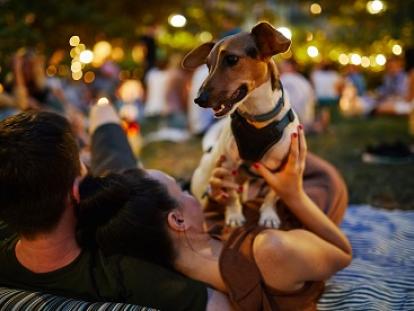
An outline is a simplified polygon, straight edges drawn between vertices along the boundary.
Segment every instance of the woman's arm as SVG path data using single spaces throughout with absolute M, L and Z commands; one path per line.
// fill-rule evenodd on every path
M 292 136 L 291 148 L 287 164 L 281 172 L 274 174 L 262 165 L 256 163 L 254 166 L 275 192 L 279 195 L 289 208 L 308 230 L 292 230 L 286 232 L 267 230 L 257 237 L 254 245 L 255 257 L 266 282 L 273 287 L 284 290 L 297 287 L 305 281 L 326 279 L 334 273 L 348 265 L 352 257 L 352 250 L 349 241 L 341 231 L 315 204 L 303 190 L 302 179 L 307 149 L 303 129 L 299 128 L 299 133 Z M 280 273 L 271 273 L 272 269 L 277 269 Z M 285 277 L 280 278 L 281 274 Z

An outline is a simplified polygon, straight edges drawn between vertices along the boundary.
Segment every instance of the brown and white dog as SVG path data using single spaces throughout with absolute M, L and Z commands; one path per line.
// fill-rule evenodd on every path
M 182 64 L 184 68 L 192 69 L 206 63 L 209 69 L 209 74 L 200 89 L 195 102 L 202 107 L 213 109 L 216 117 L 229 116 L 212 151 L 204 155 L 199 166 L 195 171 L 192 181 L 192 191 L 196 197 L 202 200 L 210 179 L 212 171 L 221 155 L 225 155 L 227 160 L 231 162 L 233 167 L 244 167 L 248 173 L 244 176 L 254 176 L 257 172 L 249 165 L 255 162 L 260 162 L 271 170 L 277 170 L 283 163 L 289 151 L 292 132 L 297 132 L 298 118 L 291 109 L 286 95 L 283 91 L 275 64 L 272 57 L 289 49 L 291 42 L 268 23 L 262 22 L 255 26 L 250 33 L 246 32 L 227 37 L 216 43 L 212 42 L 203 44 L 190 52 L 184 59 Z M 277 228 L 281 224 L 275 209 L 278 198 L 277 194 L 269 190 L 260 209 L 259 225 Z M 236 191 L 230 191 L 230 204 L 226 207 L 225 218 L 226 224 L 230 226 L 241 226 L 245 221 L 242 211 L 241 198 Z M 247 192 L 251 178 L 247 177 L 240 182 L 246 183 L 243 188 Z

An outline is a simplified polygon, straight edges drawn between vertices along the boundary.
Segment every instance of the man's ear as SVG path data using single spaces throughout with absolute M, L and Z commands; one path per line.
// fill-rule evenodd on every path
M 194 49 L 187 54 L 184 58 L 182 62 L 182 67 L 185 69 L 194 69 L 201 65 L 206 63 L 206 59 L 215 44 L 215 42 L 207 42 Z
M 167 219 L 169 227 L 176 231 L 184 231 L 188 229 L 184 219 L 181 213 L 178 213 L 180 212 L 176 210 L 172 210 L 168 215 Z
M 273 26 L 266 22 L 262 22 L 258 24 L 251 30 L 251 34 L 259 50 L 262 57 L 267 58 L 280 53 L 286 52 L 289 48 L 291 44 L 291 41 L 273 27 Z

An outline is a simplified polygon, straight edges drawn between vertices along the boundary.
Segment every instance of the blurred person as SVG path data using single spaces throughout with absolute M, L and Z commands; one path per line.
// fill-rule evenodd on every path
M 297 71 L 297 64 L 295 60 L 292 59 L 283 61 L 279 66 L 280 68 L 280 78 L 284 89 L 288 93 L 290 104 L 297 114 L 301 123 L 307 128 L 311 126 L 315 119 L 315 95 L 311 84 L 306 78 Z
M 284 60 L 279 66 L 280 70 L 280 78 L 282 85 L 288 96 L 290 104 L 297 114 L 302 125 L 303 124 L 308 134 L 323 132 L 329 124 L 329 116 L 326 112 L 322 111 L 318 119 L 315 115 L 315 94 L 311 83 L 301 74 L 297 71 L 297 64 L 294 59 Z
M 167 68 L 168 62 L 166 58 L 158 59 L 156 66 L 150 69 L 147 74 L 145 80 L 146 89 L 145 96 L 145 104 L 144 113 L 145 117 L 150 117 L 159 118 L 165 115 L 167 109 L 166 98 L 168 79 L 168 75 Z
M 344 72 L 344 76 L 345 80 L 351 83 L 355 88 L 358 96 L 362 96 L 365 94 L 366 90 L 366 83 L 364 77 L 361 72 L 359 67 L 355 65 L 349 64 L 351 65 L 346 66 Z
M 380 100 L 384 100 L 388 98 L 393 97 L 404 98 L 407 93 L 407 75 L 404 70 L 404 66 L 402 58 L 397 57 L 390 57 L 387 62 L 385 74 L 383 78 L 383 84 L 378 88 L 379 98 Z
M 316 65 L 314 69 L 311 74 L 311 81 L 314 87 L 316 96 L 318 103 L 322 105 L 327 104 L 332 104 L 337 102 L 339 98 L 339 88 L 342 81 L 341 76 L 331 63 L 326 62 L 322 62 L 321 64 Z
M 0 285 L 29 290 L 44 291 L 54 294 L 92 301 L 116 301 L 149 306 L 163 310 L 229 310 L 225 296 L 208 288 L 203 284 L 186 278 L 170 270 L 130 256 L 109 255 L 96 248 L 81 248 L 76 238 L 75 232 L 77 224 L 77 207 L 79 203 L 79 183 L 86 173 L 85 168 L 79 160 L 78 149 L 68 121 L 63 117 L 54 113 L 30 111 L 10 117 L 0 122 L 0 160 L 3 165 L 0 174 L 0 217 L 15 234 L 0 242 Z M 143 174 L 141 170 L 136 168 L 136 163 L 119 123 L 119 119 L 111 105 L 105 104 L 92 107 L 90 127 L 92 138 L 92 173 L 102 176 L 105 172 L 123 172 L 131 168 L 138 175 Z M 102 210 L 96 215 L 98 219 L 109 211 Z M 112 199 L 116 202 L 119 194 L 113 193 Z M 207 306 L 207 296 L 211 297 Z
M 188 121 L 190 132 L 195 135 L 203 135 L 215 121 L 213 109 L 207 109 L 203 108 L 196 104 L 195 105 L 194 99 L 198 97 L 198 92 L 204 81 L 208 75 L 208 69 L 206 65 L 202 65 L 195 69 L 191 80 L 189 93 L 188 100 Z
M 170 58 L 167 70 L 166 103 L 166 114 L 168 118 L 168 125 L 174 127 L 183 128 L 187 127 L 187 113 L 186 104 L 188 100 L 189 86 L 189 72 L 184 70 L 181 66 L 182 55 L 178 54 L 173 54 Z
M 154 24 L 145 27 L 144 34 L 139 37 L 139 43 L 143 46 L 144 50 L 144 81 L 149 70 L 156 66 L 157 48 L 156 40 L 155 39 L 158 28 L 158 26 Z
M 405 51 L 405 67 L 407 74 L 408 78 L 406 100 L 414 104 L 414 48 L 407 48 Z
M 398 57 L 392 57 L 387 61 L 385 74 L 383 78 L 383 84 L 378 89 L 378 96 L 376 104 L 372 112 L 375 114 L 405 115 L 410 113 L 412 109 L 412 104 L 408 101 L 410 91 L 409 86 L 410 82 L 409 77 L 404 70 L 404 62 L 402 58 Z
M 93 90 L 93 97 L 96 99 L 102 97 L 108 97 L 113 103 L 116 99 L 115 96 L 116 90 L 120 84 L 120 80 L 119 76 L 120 72 L 120 68 L 119 65 L 112 61 L 106 60 L 96 73 L 96 76 L 94 80 L 91 85 L 91 89 Z
M 57 87 L 56 83 L 49 85 L 45 74 L 44 57 L 35 53 L 34 51 L 29 50 L 23 53 L 17 52 L 13 61 L 13 72 L 14 78 L 13 83 L 13 90 L 16 101 L 20 110 L 25 110 L 29 108 L 34 108 L 54 111 L 63 114 L 65 111 L 65 100 L 63 90 L 59 87 Z

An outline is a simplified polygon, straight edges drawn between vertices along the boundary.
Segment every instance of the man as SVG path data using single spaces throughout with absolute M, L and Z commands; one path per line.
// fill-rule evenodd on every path
M 135 258 L 120 256 L 106 256 L 98 250 L 81 249 L 76 241 L 76 202 L 78 198 L 78 184 L 83 172 L 79 158 L 77 146 L 69 124 L 65 118 L 49 112 L 25 112 L 16 116 L 10 117 L 0 122 L 0 162 L 2 166 L 0 170 L 0 217 L 16 234 L 0 242 L 0 285 L 31 290 L 40 290 L 59 295 L 94 301 L 115 301 L 142 305 L 164 310 L 216 310 L 230 309 L 227 300 L 223 295 L 213 291 L 208 292 L 216 299 L 211 299 L 207 307 L 207 291 L 205 285 L 189 279 L 163 268 Z M 119 171 L 137 167 L 125 137 L 119 125 L 119 119 L 111 106 L 107 104 L 93 107 L 91 115 L 92 151 L 92 172 L 97 175 L 107 171 Z

